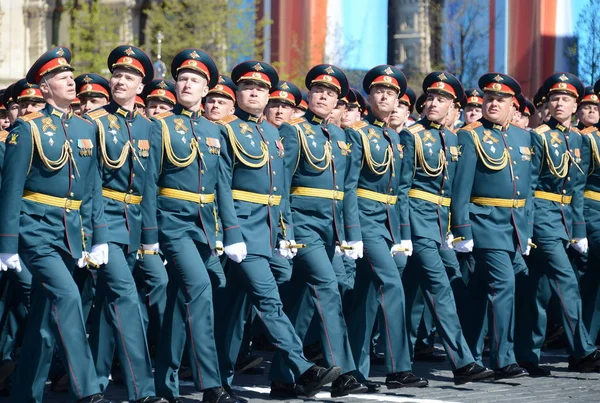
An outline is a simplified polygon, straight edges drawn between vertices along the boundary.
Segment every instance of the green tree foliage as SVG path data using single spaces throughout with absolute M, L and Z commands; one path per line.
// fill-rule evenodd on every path
M 578 64 L 579 76 L 586 85 L 594 85 L 595 81 L 600 78 L 600 26 L 597 24 L 600 19 L 600 0 L 588 0 L 587 4 L 579 15 L 575 29 L 576 40 L 574 44 L 566 49 L 566 56 L 573 60 L 578 60 Z
M 203 49 L 213 57 L 220 71 L 228 75 L 232 65 L 246 58 L 255 58 L 262 59 L 262 39 L 260 34 L 265 24 L 271 21 L 259 20 L 256 16 L 256 1 L 240 0 L 163 0 L 152 4 L 146 12 L 147 19 L 145 35 L 146 39 L 145 49 L 151 53 L 154 59 L 156 55 L 156 34 L 161 31 L 164 36 L 162 44 L 162 58 L 170 69 L 169 63 L 180 50 L 191 47 Z
M 107 56 L 114 47 L 120 44 L 121 31 L 122 27 L 118 21 L 122 21 L 125 10 L 121 7 L 103 4 L 98 0 L 73 0 L 68 3 L 67 9 L 70 20 L 69 34 L 73 56 L 73 64 L 77 74 L 85 72 L 106 75 L 108 71 L 107 64 Z

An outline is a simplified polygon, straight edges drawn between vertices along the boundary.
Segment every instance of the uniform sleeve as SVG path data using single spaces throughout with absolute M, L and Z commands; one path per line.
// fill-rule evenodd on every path
M 586 236 L 586 227 L 584 215 L 584 190 L 590 165 L 591 151 L 589 142 L 590 140 L 587 135 L 581 135 L 581 145 L 580 152 L 581 158 L 580 163 L 576 163 L 580 168 L 574 167 L 573 174 L 575 180 L 573 190 L 573 196 L 571 205 L 573 217 L 573 224 L 572 235 L 574 239 L 585 238 Z
M 362 239 L 360 226 L 357 196 L 357 188 L 361 170 L 361 164 L 363 157 L 363 146 L 361 137 L 357 131 L 352 129 L 346 129 L 345 133 L 347 138 L 347 142 L 351 144 L 350 154 L 347 160 L 344 189 L 344 217 L 345 235 L 347 241 L 357 241 Z
M 451 227 L 453 235 L 457 238 L 462 237 L 467 241 L 473 238 L 469 212 L 470 201 L 477 163 L 477 156 L 471 133 L 462 129 L 458 133 L 458 144 L 460 155 L 456 166 L 456 170 L 452 190 L 451 215 L 452 226 Z
M 18 243 L 20 228 L 21 199 L 23 192 L 33 151 L 33 143 L 29 124 L 21 120 L 17 120 L 6 141 L 6 148 L 4 162 L 2 169 L 2 179 L 0 187 L 0 199 L 2 203 L 2 209 L 0 209 L 0 253 L 18 253 Z
M 236 243 L 243 242 L 243 238 L 236 213 L 231 190 L 233 164 L 231 154 L 231 149 L 226 137 L 223 132 L 224 128 L 221 127 L 220 142 L 222 144 L 219 162 L 219 176 L 216 184 L 216 188 L 218 209 L 218 214 L 221 220 L 223 236 L 223 242 L 225 246 L 231 245 Z
M 531 143 L 531 161 L 530 165 L 531 183 L 531 191 L 528 193 L 526 201 L 526 213 L 528 224 L 528 237 L 533 239 L 533 230 L 535 219 L 534 193 L 538 186 L 539 176 L 542 165 L 542 160 L 544 156 L 543 139 L 539 134 L 532 130 L 530 131 Z
M 400 176 L 398 190 L 398 208 L 400 230 L 401 240 L 411 240 L 411 232 L 408 193 L 412 186 L 415 162 L 415 154 L 414 135 L 407 130 L 402 130 L 399 135 L 401 144 L 403 151 L 403 157 L 401 163 Z
M 153 120 L 150 129 L 150 153 L 146 167 L 146 175 L 141 205 L 142 221 L 141 244 L 154 244 L 158 242 L 157 207 L 158 180 L 160 173 L 160 167 L 162 156 L 162 127 L 160 121 Z

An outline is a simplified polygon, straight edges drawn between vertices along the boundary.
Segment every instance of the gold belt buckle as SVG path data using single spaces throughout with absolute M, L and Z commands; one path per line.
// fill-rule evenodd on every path
M 387 195 L 387 199 L 386 204 L 391 205 L 393 201 L 393 196 L 391 195 Z
M 123 201 L 127 204 L 131 204 L 132 195 L 128 193 L 127 194 L 126 193 Z
M 72 204 L 72 200 L 70 199 L 65 199 L 65 203 L 64 208 L 66 212 L 69 212 L 71 210 Z
M 561 195 L 561 204 L 569 204 L 569 196 L 565 195 Z
M 268 204 L 270 206 L 274 206 L 275 204 L 275 196 L 273 195 L 268 195 L 267 205 Z
M 517 199 L 513 199 L 512 202 L 512 207 L 515 208 L 519 208 L 518 204 L 519 202 L 519 200 Z
M 199 194 L 199 200 L 200 204 L 205 204 L 205 195 L 203 194 Z
M 338 196 L 338 192 L 337 190 L 333 190 L 332 193 L 332 198 L 335 200 L 337 200 Z
M 437 204 L 440 206 L 443 206 L 444 204 L 444 197 L 442 196 L 438 196 L 438 200 Z

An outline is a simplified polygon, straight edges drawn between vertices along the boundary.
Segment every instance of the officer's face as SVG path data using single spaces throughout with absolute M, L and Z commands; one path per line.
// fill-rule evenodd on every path
M 112 97 L 117 103 L 121 105 L 130 102 L 136 95 L 141 94 L 143 87 L 141 74 L 139 74 L 129 69 L 117 68 L 113 72 L 110 81 L 110 85 Z
M 403 103 L 399 103 L 398 105 L 390 115 L 388 123 L 390 127 L 396 130 L 404 125 L 410 115 L 410 111 L 408 106 Z
M 257 82 L 249 81 L 245 81 L 238 86 L 237 97 L 238 106 L 243 110 L 254 115 L 259 115 L 263 113 L 269 99 L 269 90 L 266 85 Z
M 485 91 L 483 99 L 482 112 L 483 117 L 492 122 L 504 126 L 509 123 L 510 114 L 513 103 L 512 96 L 509 95 L 486 92 Z
M 40 90 L 45 98 L 51 98 L 58 104 L 65 104 L 70 105 L 76 96 L 76 88 L 73 73 L 70 71 L 61 71 L 56 73 L 51 73 L 43 77 L 42 81 L 40 84 Z
M 277 127 L 278 127 L 283 123 L 290 120 L 292 118 L 292 114 L 294 110 L 294 107 L 288 103 L 277 101 L 270 101 L 265 112 L 266 117 L 267 121 Z
M 7 129 L 10 125 L 11 123 L 9 119 L 8 114 L 6 110 L 0 110 L 0 129 Z
M 327 118 L 328 122 L 333 124 L 337 126 L 340 126 L 342 117 L 346 109 L 347 105 L 345 101 L 338 100 L 335 107 L 330 113 Z
M 465 124 L 469 124 L 478 120 L 482 117 L 482 109 L 480 106 L 472 105 L 467 105 L 464 109 L 464 114 Z
M 328 117 L 332 110 L 336 107 L 338 99 L 338 93 L 334 90 L 328 87 L 320 85 L 313 85 L 310 90 L 308 96 L 309 109 L 316 115 L 323 118 Z
M 81 107 L 81 111 L 82 115 L 105 105 L 108 103 L 108 99 L 103 96 L 93 96 L 95 97 L 87 96 L 80 96 Z
M 572 95 L 560 93 L 555 93 L 550 95 L 548 104 L 548 108 L 551 116 L 560 122 L 565 123 L 570 120 L 572 115 L 576 112 L 577 105 L 576 98 Z
M 203 75 L 191 70 L 181 70 L 177 76 L 176 89 L 176 95 L 179 103 L 188 108 L 193 108 L 200 105 L 202 99 L 208 92 L 207 80 Z
M 426 98 L 424 112 L 426 116 L 430 121 L 438 123 L 443 123 L 453 102 L 451 97 L 436 93 L 429 93 Z
M 524 115 L 519 111 L 517 111 L 519 110 L 515 111 L 512 117 L 511 124 L 520 128 L 525 129 L 527 126 L 529 119 L 529 118 Z
M 377 85 L 378 86 L 371 87 L 368 97 L 368 102 L 371 107 L 372 112 L 381 119 L 382 118 L 387 118 L 391 114 L 398 103 L 398 91 L 389 87 Z
M 159 114 L 164 112 L 171 111 L 174 105 L 170 103 L 163 101 L 155 99 L 147 100 L 147 104 L 145 112 L 147 117 L 152 117 Z
M 460 111 L 459 107 L 458 107 L 453 101 L 448 109 L 448 112 L 445 119 L 443 123 L 446 127 L 453 128 L 454 125 L 456 121 Z
M 31 113 L 36 112 L 44 108 L 45 107 L 45 103 L 44 102 L 32 101 L 23 101 L 19 102 L 19 116 L 23 116 L 28 114 Z
M 589 103 L 585 103 L 578 108 L 577 113 L 577 117 L 580 122 L 586 127 L 598 124 L 600 118 L 598 105 Z
M 9 120 L 11 125 L 15 122 L 19 115 L 19 111 L 20 109 L 18 104 L 16 103 L 10 103 L 7 107 L 7 116 Z
M 233 100 L 227 97 L 214 94 L 209 94 L 206 99 L 205 106 L 205 116 L 208 120 L 215 121 L 222 119 L 234 113 L 235 111 L 235 104 Z
M 361 119 L 361 112 L 360 108 L 355 105 L 348 105 L 342 117 L 341 122 L 341 128 L 345 128 L 349 127 Z

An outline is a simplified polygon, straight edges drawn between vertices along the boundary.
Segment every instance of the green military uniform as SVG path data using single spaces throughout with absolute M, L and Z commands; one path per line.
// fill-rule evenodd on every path
M 538 246 L 531 253 L 528 263 L 531 286 L 537 290 L 538 283 L 544 275 L 548 277 L 551 289 L 559 298 L 564 328 L 569 344 L 571 355 L 577 362 L 595 353 L 596 349 L 584 326 L 578 282 L 566 252 L 566 247 L 571 240 L 580 241 L 586 239 L 586 232 L 584 216 L 584 189 L 589 158 L 589 150 L 580 133 L 562 125 L 552 117 L 547 123 L 531 131 L 531 140 L 533 148 L 532 171 L 532 188 L 535 199 L 532 219 L 533 225 L 533 242 Z M 533 343 L 517 350 L 517 358 L 521 361 L 535 364 L 539 363 L 540 350 L 543 343 L 546 325 L 543 315 L 548 302 L 546 292 L 539 296 L 533 293 L 532 297 L 525 302 L 532 310 L 530 320 L 521 324 L 526 330 L 520 335 Z M 562 73 L 549 77 L 544 84 L 544 92 L 549 96 L 555 93 L 561 94 L 566 93 L 578 99 L 582 96 L 584 87 L 576 76 L 568 73 Z
M 92 320 L 92 329 L 90 333 L 90 343 L 102 389 L 107 387 L 115 349 L 119 358 L 127 387 L 129 401 L 154 396 L 154 382 L 139 299 L 134 279 L 132 274 L 136 260 L 136 253 L 141 244 L 154 244 L 158 240 L 155 209 L 156 198 L 152 184 L 152 174 L 161 155 L 151 151 L 151 122 L 136 111 L 128 111 L 112 100 L 110 104 L 85 115 L 95 126 L 98 139 L 98 163 L 100 167 L 102 200 L 109 233 L 108 252 L 108 263 L 98 272 L 95 301 L 97 311 Z M 142 76 L 142 84 L 151 81 L 153 72 L 150 60 L 140 49 L 126 45 L 115 48 L 108 57 L 108 67 L 111 72 L 118 68 L 123 68 Z M 90 245 L 97 245 L 96 234 L 99 225 L 94 223 Z
M 61 359 L 68 372 L 71 394 L 74 399 L 81 399 L 100 393 L 91 353 L 87 341 L 80 296 L 71 273 L 82 253 L 82 224 L 90 222 L 93 214 L 100 226 L 104 221 L 103 211 L 97 203 L 100 194 L 93 189 L 99 179 L 95 151 L 95 139 L 93 127 L 89 122 L 48 105 L 41 111 L 25 116 L 17 121 L 8 137 L 0 196 L 4 203 L 0 218 L 3 233 L 0 239 L 0 254 L 19 254 L 32 273 L 34 288 L 31 313 L 25 331 L 22 350 L 13 393 L 13 401 L 41 401 L 55 341 L 61 345 Z M 65 48 L 53 48 L 40 57 L 30 70 L 28 76 L 33 83 L 41 80 L 40 69 L 44 73 L 70 70 L 70 51 Z M 96 234 L 98 241 L 104 243 L 108 235 L 105 227 L 100 227 Z
M 526 251 L 529 235 L 525 208 L 530 190 L 530 152 L 531 142 L 526 132 L 511 125 L 504 127 L 483 118 L 458 131 L 458 148 L 460 152 L 452 189 L 451 217 L 452 221 L 451 231 L 455 237 L 462 240 L 456 245 L 457 251 L 464 252 L 474 248 L 476 268 L 487 287 L 487 300 L 471 298 L 471 304 L 487 308 L 490 319 L 490 366 L 503 377 L 523 376 L 524 371 L 515 365 L 513 334 L 514 330 L 514 274 L 512 265 L 515 255 Z M 479 85 L 484 91 L 511 96 L 520 93 L 520 85 L 507 75 L 490 73 L 480 77 Z M 475 359 L 481 363 L 481 351 L 478 346 L 479 334 L 464 334 Z M 482 310 L 472 317 L 473 328 L 483 330 L 486 310 Z

